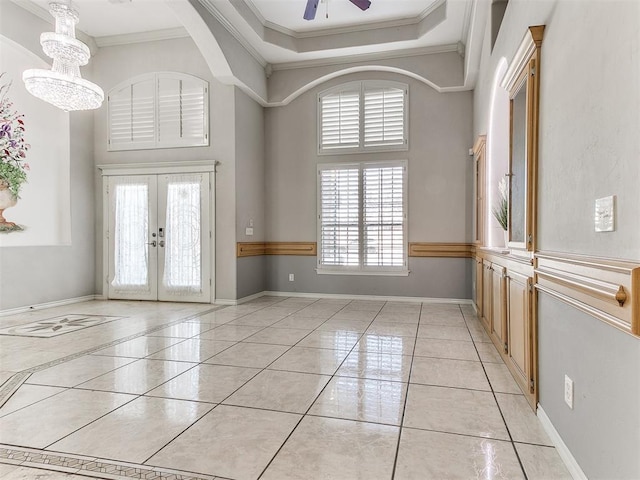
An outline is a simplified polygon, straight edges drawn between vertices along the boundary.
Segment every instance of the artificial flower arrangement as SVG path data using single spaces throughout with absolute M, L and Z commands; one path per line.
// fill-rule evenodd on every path
M 25 128 L 23 118 L 24 116 L 13 109 L 13 104 L 8 97 L 8 93 L 11 86 L 11 82 L 0 85 L 0 188 L 8 189 L 14 197 L 18 200 L 21 187 L 27 180 L 27 173 L 30 169 L 29 164 L 25 162 L 27 150 L 31 147 L 24 139 Z M 0 80 L 5 76 L 5 72 L 0 75 Z

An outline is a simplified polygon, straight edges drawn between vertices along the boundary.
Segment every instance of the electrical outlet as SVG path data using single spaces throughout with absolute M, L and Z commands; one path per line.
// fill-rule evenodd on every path
M 564 400 L 569 408 L 573 409 L 574 386 L 573 380 L 566 375 L 565 374 L 564 391 Z
M 295 278 L 293 273 L 290 273 L 289 276 L 289 281 L 292 282 L 294 281 L 294 277 Z
M 245 232 L 246 235 L 248 236 L 252 236 L 254 234 L 254 230 L 253 227 L 246 227 Z

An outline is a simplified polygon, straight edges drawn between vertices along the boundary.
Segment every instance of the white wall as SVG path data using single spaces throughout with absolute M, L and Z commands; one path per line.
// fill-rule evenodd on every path
M 89 112 L 75 112 L 70 114 L 70 159 L 71 213 L 71 242 L 70 246 L 48 247 L 13 247 L 0 249 L 0 309 L 11 309 L 94 294 L 94 261 L 95 255 L 93 221 L 94 208 L 93 187 L 93 114 Z M 34 16 L 11 2 L 0 1 L 0 30 L 4 36 L 23 46 L 43 58 L 39 37 L 42 31 L 52 31 L 52 25 Z M 84 68 L 82 74 L 92 79 L 92 70 Z
M 494 50 L 490 53 L 490 39 L 486 34 L 479 78 L 474 97 L 474 135 L 486 133 L 488 128 L 492 80 L 501 57 L 511 60 L 528 26 L 545 24 L 546 28 L 542 48 L 540 109 L 538 246 L 544 250 L 640 260 L 640 190 L 637 183 L 640 178 L 640 113 L 640 34 L 640 1 L 544 1 L 510 0 Z M 539 325 L 540 403 L 585 473 L 590 478 L 640 479 L 640 461 L 637 454 L 640 443 L 640 377 L 637 369 L 640 357 L 640 341 L 594 319 L 543 294 L 539 294 Z M 613 194 L 618 198 L 618 223 L 615 233 L 594 233 L 594 199 Z M 563 403 L 562 386 L 565 373 L 575 380 L 575 408 L 571 411 Z

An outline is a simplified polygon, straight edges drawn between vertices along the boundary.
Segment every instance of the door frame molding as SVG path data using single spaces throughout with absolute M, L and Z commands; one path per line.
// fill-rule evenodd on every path
M 210 303 L 215 303 L 216 281 L 216 247 L 215 243 L 216 235 L 215 213 L 216 209 L 215 181 L 216 167 L 220 162 L 216 160 L 205 160 L 203 161 L 189 161 L 154 163 L 105 164 L 97 165 L 102 181 L 102 228 L 101 232 L 102 250 L 102 297 L 108 299 L 109 246 L 107 236 L 109 217 L 109 202 L 105 201 L 107 196 L 109 177 L 114 176 L 141 175 L 183 174 L 198 173 L 209 173 L 210 215 L 209 221 L 211 234 L 210 245 L 211 252 L 210 257 L 210 270 L 211 280 Z

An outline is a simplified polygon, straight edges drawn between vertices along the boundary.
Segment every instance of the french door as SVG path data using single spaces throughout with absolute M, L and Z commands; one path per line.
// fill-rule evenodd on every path
M 109 176 L 107 192 L 109 209 L 108 230 L 108 297 L 112 299 L 175 301 L 190 302 L 211 302 L 210 249 L 210 186 L 208 173 L 188 174 L 137 175 Z

